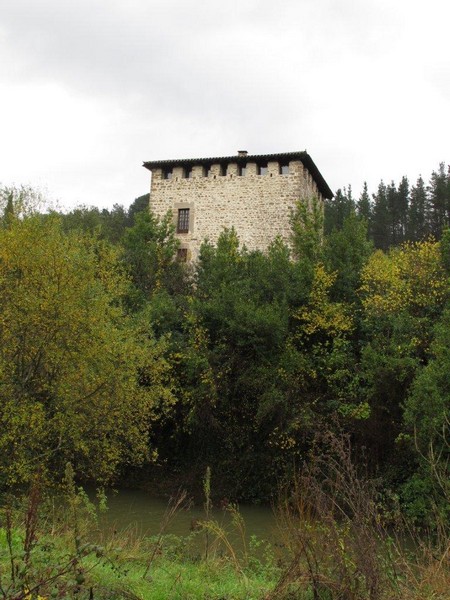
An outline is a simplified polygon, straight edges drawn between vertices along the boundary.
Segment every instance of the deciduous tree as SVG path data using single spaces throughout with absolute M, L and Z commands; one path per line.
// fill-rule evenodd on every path
M 38 468 L 59 477 L 67 460 L 72 462 L 79 476 L 100 480 L 110 480 L 120 465 L 143 460 L 148 453 L 147 438 L 154 404 L 169 399 L 170 394 L 162 384 L 168 368 L 161 356 L 160 346 L 134 328 L 121 309 L 121 300 L 129 285 L 114 249 L 110 246 L 79 233 L 64 233 L 57 216 L 14 219 L 8 228 L 0 230 L 0 448 L 1 484 L 8 485 L 26 480 Z M 137 383 L 143 373 L 150 384 L 144 388 Z

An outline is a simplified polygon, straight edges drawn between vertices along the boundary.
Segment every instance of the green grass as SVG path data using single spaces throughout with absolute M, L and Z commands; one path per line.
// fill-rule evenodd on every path
M 248 574 L 238 575 L 231 565 L 224 562 L 205 562 L 193 563 L 169 560 L 163 558 L 157 560 L 148 576 L 143 580 L 144 565 L 135 565 L 125 562 L 121 567 L 124 571 L 122 575 L 117 571 L 105 565 L 100 566 L 93 570 L 90 577 L 102 596 L 112 598 L 139 598 L 145 600 L 165 600 L 169 599 L 178 600 L 214 600 L 237 599 L 255 600 L 263 598 L 273 586 L 274 582 L 262 574 Z
M 90 596 L 97 600 L 261 600 L 274 587 L 278 571 L 265 559 L 250 556 L 246 564 L 238 565 L 227 556 L 212 555 L 207 561 L 199 555 L 199 543 L 190 544 L 190 540 L 169 536 L 160 543 L 147 538 L 114 540 L 114 546 L 110 541 L 104 548 L 97 545 L 87 546 L 78 553 L 79 559 L 69 571 L 50 581 L 72 557 L 77 556 L 74 539 L 60 531 L 58 535 L 40 534 L 30 556 L 29 566 L 25 567 L 23 556 L 24 530 L 16 527 L 12 532 L 13 554 L 16 567 L 16 584 L 13 589 L 20 591 L 25 584 L 31 590 L 40 581 L 44 581 L 38 591 L 41 598 L 70 599 L 87 600 Z M 11 582 L 11 558 L 8 548 L 5 530 L 0 528 L 0 571 L 2 588 L 6 589 Z M 11 589 L 8 599 L 16 597 Z M 124 543 L 123 548 L 117 548 L 117 543 Z M 37 593 L 32 595 L 32 600 L 37 599 Z

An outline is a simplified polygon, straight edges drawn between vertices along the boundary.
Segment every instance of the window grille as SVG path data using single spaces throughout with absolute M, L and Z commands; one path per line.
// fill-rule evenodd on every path
M 177 231 L 177 233 L 188 233 L 189 231 L 189 208 L 178 209 Z

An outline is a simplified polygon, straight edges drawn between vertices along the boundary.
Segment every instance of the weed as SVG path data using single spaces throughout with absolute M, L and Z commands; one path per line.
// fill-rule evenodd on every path
M 327 433 L 320 439 L 320 447 L 326 449 L 315 454 L 295 478 L 292 486 L 282 494 L 279 507 L 279 521 L 285 544 L 290 554 L 290 559 L 273 591 L 268 595 L 267 599 L 288 598 L 293 594 L 314 600 L 377 600 L 443 598 L 450 588 L 449 573 L 449 535 L 441 523 L 439 545 L 431 544 L 431 538 L 420 539 L 402 523 L 397 524 L 397 529 L 389 531 L 384 521 L 383 511 L 379 505 L 376 482 L 361 477 L 352 461 L 349 437 Z M 406 533 L 415 546 L 412 553 L 405 548 Z

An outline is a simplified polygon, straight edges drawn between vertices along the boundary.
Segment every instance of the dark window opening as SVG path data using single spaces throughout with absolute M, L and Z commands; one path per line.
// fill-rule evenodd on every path
M 282 165 L 281 167 L 281 171 L 280 171 L 282 175 L 288 175 L 289 173 L 289 165 Z
M 177 261 L 180 262 L 187 262 L 188 254 L 187 248 L 181 248 L 177 250 Z
M 173 174 L 172 170 L 168 169 L 170 170 L 164 170 L 163 173 L 163 179 L 167 180 L 171 180 L 173 178 Z
M 266 175 L 268 170 L 267 165 L 259 165 L 258 168 L 258 174 L 261 175 Z
M 189 208 L 185 208 L 183 209 L 179 209 L 178 212 L 177 229 L 177 233 L 188 233 L 189 231 Z
M 245 166 L 238 166 L 238 175 L 241 176 L 245 176 L 247 171 L 247 167 Z
M 220 164 L 219 167 L 219 175 L 222 176 L 226 175 L 226 169 L 224 165 Z

